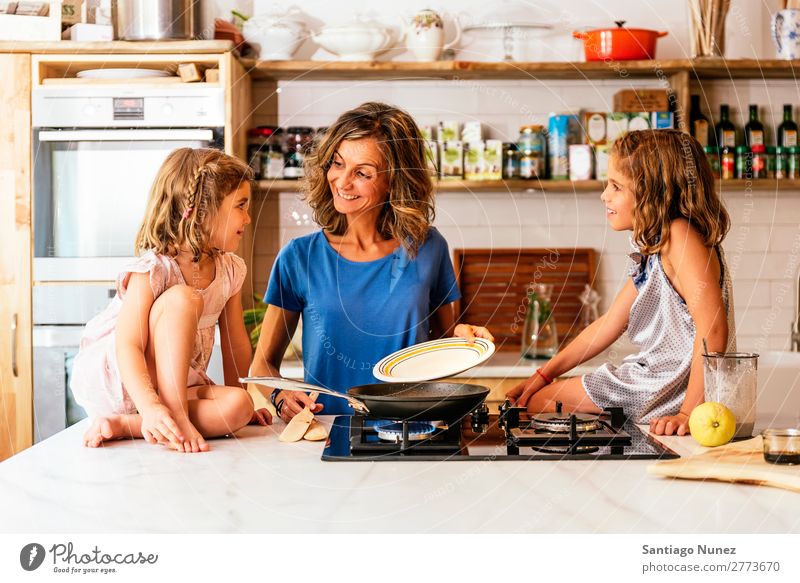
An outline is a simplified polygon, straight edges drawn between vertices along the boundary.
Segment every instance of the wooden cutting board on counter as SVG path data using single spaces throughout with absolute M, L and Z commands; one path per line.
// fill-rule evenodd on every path
M 596 258 L 594 248 L 496 248 L 492 249 L 454 249 L 454 265 L 458 284 L 462 297 L 457 306 L 459 321 L 488 327 L 495 338 L 498 351 L 519 352 L 521 348 L 521 336 L 527 307 L 526 296 L 531 283 L 549 283 L 554 285 L 552 300 L 559 341 L 562 346 L 581 331 L 581 303 L 579 298 L 586 284 L 595 285 Z
M 648 467 L 648 473 L 665 477 L 733 482 L 775 487 L 800 492 L 800 466 L 770 464 L 763 459 L 762 438 L 759 436 L 755 438 L 718 447 L 704 453 L 679 459 L 660 461 Z

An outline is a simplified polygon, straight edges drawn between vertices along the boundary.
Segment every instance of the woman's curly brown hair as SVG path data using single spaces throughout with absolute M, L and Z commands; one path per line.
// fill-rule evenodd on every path
M 671 222 L 680 217 L 687 219 L 692 227 L 700 233 L 706 246 L 712 247 L 721 243 L 729 230 L 730 218 L 716 190 L 710 165 L 699 142 L 687 133 L 677 130 L 642 130 L 630 132 L 615 142 L 611 151 L 621 172 L 632 181 L 635 199 L 633 215 L 633 239 L 643 253 L 649 255 L 657 253 L 668 240 Z
M 343 235 L 347 229 L 347 218 L 335 209 L 333 196 L 327 178 L 327 172 L 342 140 L 375 139 L 387 166 L 380 171 L 388 173 L 389 196 L 379 216 L 377 228 L 383 238 L 397 240 L 412 258 L 416 256 L 419 248 L 424 242 L 435 215 L 433 185 L 427 163 L 426 142 L 414 120 L 406 111 L 383 103 L 368 102 L 342 114 L 327 130 L 307 155 L 304 162 L 305 177 L 303 186 L 304 198 L 313 210 L 314 220 L 325 230 L 335 235 Z
M 156 253 L 176 256 L 182 247 L 189 247 L 196 263 L 204 255 L 214 256 L 219 252 L 211 247 L 210 240 L 212 222 L 225 196 L 252 180 L 252 170 L 243 162 L 216 149 L 179 148 L 169 154 L 160 168 L 152 185 L 144 219 L 136 237 L 135 250 L 137 254 L 150 250 Z

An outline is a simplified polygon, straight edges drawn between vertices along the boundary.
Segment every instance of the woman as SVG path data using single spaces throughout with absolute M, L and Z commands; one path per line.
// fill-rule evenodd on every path
M 454 302 L 460 297 L 445 239 L 431 226 L 434 215 L 433 186 L 427 167 L 425 140 L 410 115 L 392 106 L 375 102 L 364 104 L 341 115 L 305 160 L 305 198 L 322 230 L 291 241 L 277 256 L 264 300 L 268 307 L 250 374 L 279 376 L 280 361 L 302 314 L 305 381 L 342 392 L 353 386 L 377 382 L 372 373 L 373 365 L 387 354 L 429 339 L 433 327 L 443 335 L 494 339 L 486 328 L 455 323 Z M 344 400 L 322 394 L 315 404 L 304 392 L 275 391 L 271 398 L 281 418 L 286 422 L 308 405 L 314 413 L 346 414 L 352 411 Z

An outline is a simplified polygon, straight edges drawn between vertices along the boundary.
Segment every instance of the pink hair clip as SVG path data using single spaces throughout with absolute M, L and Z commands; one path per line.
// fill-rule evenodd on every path
M 187 207 L 184 211 L 182 215 L 182 217 L 184 220 L 188 219 L 191 214 L 193 211 L 193 207 Z

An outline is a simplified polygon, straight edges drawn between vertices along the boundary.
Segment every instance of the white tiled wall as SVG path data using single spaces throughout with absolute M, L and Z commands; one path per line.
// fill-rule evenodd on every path
M 321 126 L 330 124 L 339 113 L 366 100 L 383 100 L 408 109 L 422 125 L 444 119 L 483 121 L 488 137 L 513 140 L 521 123 L 543 122 L 551 111 L 576 110 L 582 108 L 610 110 L 614 92 L 631 84 L 617 81 L 528 81 L 490 82 L 310 82 L 281 84 L 279 124 Z M 594 247 L 599 253 L 598 288 L 604 310 L 624 282 L 628 236 L 607 229 L 598 193 L 553 193 L 533 192 L 445 193 L 438 195 L 436 224 L 452 247 Z M 735 305 L 740 348 L 761 350 L 787 348 L 789 327 L 797 308 L 797 275 L 800 268 L 800 192 L 730 192 L 724 195 L 734 223 L 725 245 L 734 281 Z M 263 293 L 276 247 L 315 228 L 308 209 L 295 193 L 282 193 L 257 216 L 253 281 L 256 293 Z M 721 102 L 728 102 L 736 116 L 752 102 L 760 104 L 762 120 L 770 126 L 770 112 L 775 114 L 775 124 L 779 123 L 783 103 L 798 103 L 800 93 L 794 81 L 718 81 L 703 84 L 704 111 L 711 110 L 715 119 Z M 634 85 L 653 86 L 645 81 L 632 81 Z

